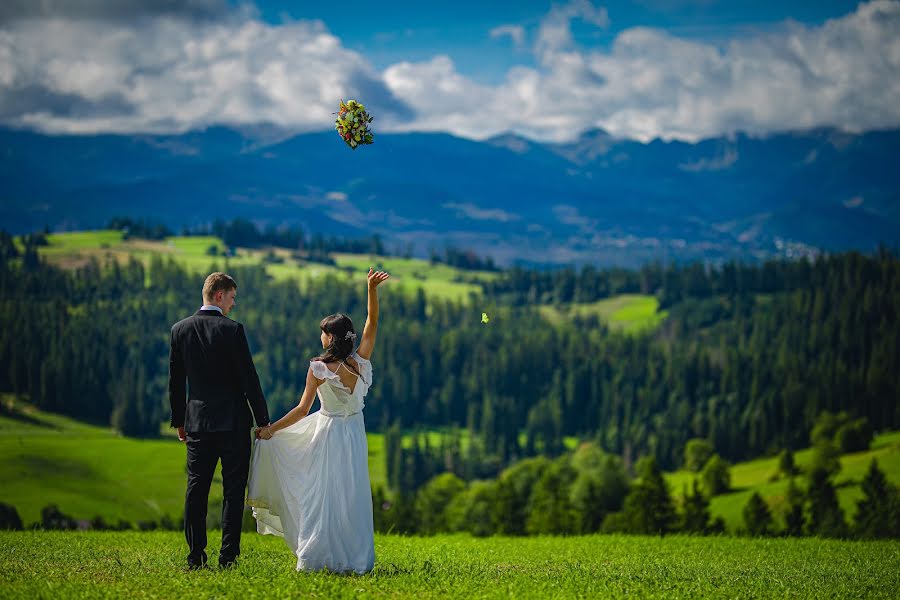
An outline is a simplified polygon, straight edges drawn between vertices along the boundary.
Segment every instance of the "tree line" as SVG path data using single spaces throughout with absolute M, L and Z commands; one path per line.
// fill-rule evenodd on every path
M 374 359 L 376 382 L 367 398 L 366 416 L 368 429 L 459 428 L 478 441 L 481 466 L 472 471 L 488 474 L 525 457 L 562 455 L 566 436 L 593 441 L 631 466 L 640 456 L 653 456 L 662 469 L 681 466 L 684 446 L 691 437 L 709 440 L 723 459 L 733 461 L 808 445 L 814 420 L 825 410 L 866 418 L 875 430 L 900 427 L 900 318 L 900 259 L 884 249 L 870 256 L 855 253 L 714 269 L 698 265 L 650 267 L 636 271 L 583 269 L 552 273 L 514 269 L 501 273 L 476 305 L 415 294 L 383 294 L 381 335 Z M 156 257 L 148 264 L 93 261 L 77 269 L 63 270 L 42 262 L 31 237 L 20 251 L 7 233 L 0 238 L 0 390 L 27 396 L 40 408 L 115 427 L 127 435 L 153 436 L 168 418 L 166 390 L 169 327 L 199 307 L 203 276 L 190 273 L 174 261 Z M 244 322 L 273 417 L 297 404 L 310 358 L 318 354 L 318 324 L 322 316 L 339 311 L 350 314 L 360 328 L 365 318 L 365 283 L 332 276 L 306 282 L 271 280 L 262 266 L 231 268 L 225 258 L 215 257 L 209 269 L 227 269 L 239 282 L 239 303 L 233 317 Z M 658 330 L 637 336 L 612 332 L 597 317 L 573 317 L 554 323 L 543 319 L 536 303 L 570 298 L 583 302 L 634 288 L 668 301 L 670 315 Z M 481 323 L 481 312 L 490 313 L 490 323 Z

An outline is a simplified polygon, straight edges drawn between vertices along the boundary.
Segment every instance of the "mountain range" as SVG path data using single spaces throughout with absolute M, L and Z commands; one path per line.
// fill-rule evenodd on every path
M 654 140 L 648 143 L 616 138 L 601 130 L 591 130 L 568 144 L 541 143 L 511 134 L 475 141 L 437 133 L 377 134 L 373 145 L 351 151 L 334 132 L 289 135 L 272 129 L 243 130 L 215 127 L 176 135 L 51 136 L 22 130 L 0 129 L 0 227 L 11 232 L 99 228 L 116 216 L 150 219 L 178 230 L 222 219 L 248 218 L 262 225 L 299 225 L 308 232 L 356 238 L 376 233 L 398 248 L 411 248 L 420 256 L 449 245 L 493 257 L 498 263 L 636 265 L 652 260 L 748 260 L 852 249 L 869 250 L 881 243 L 896 247 L 900 237 L 900 129 L 856 134 L 825 128 L 754 137 L 743 134 L 691 142 Z

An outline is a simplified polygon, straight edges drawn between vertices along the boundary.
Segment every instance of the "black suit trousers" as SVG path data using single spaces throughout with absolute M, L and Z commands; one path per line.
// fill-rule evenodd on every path
M 187 432 L 187 460 L 188 480 L 186 493 L 184 530 L 189 549 L 188 561 L 192 563 L 206 562 L 205 548 L 207 544 L 206 521 L 209 491 L 217 464 L 220 459 L 222 463 L 223 497 L 222 522 L 222 543 L 219 558 L 219 562 L 231 562 L 239 555 L 242 520 L 251 453 L 251 439 L 249 429 L 231 432 Z

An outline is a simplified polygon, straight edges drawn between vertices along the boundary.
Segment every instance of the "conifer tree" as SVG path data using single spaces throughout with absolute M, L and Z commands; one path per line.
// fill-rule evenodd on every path
M 530 507 L 526 527 L 529 534 L 569 534 L 576 533 L 578 529 L 578 517 L 570 499 L 570 487 L 576 476 L 576 472 L 570 464 L 568 456 L 561 456 L 555 460 L 545 469 L 535 484 L 531 494 Z
M 639 477 L 633 484 L 631 490 L 625 499 L 623 511 L 623 521 L 627 531 L 634 533 L 653 534 L 658 534 L 662 535 L 673 530 L 676 523 L 676 515 L 674 505 L 661 471 L 653 457 L 645 457 L 640 462 L 638 469 Z
M 803 535 L 804 529 L 804 496 L 802 491 L 795 483 L 794 479 L 790 478 L 786 495 L 786 508 L 784 516 L 785 523 L 785 527 L 784 531 L 785 535 L 797 537 Z
M 690 494 L 685 486 L 683 497 L 681 525 L 680 530 L 689 533 L 707 533 L 710 529 L 710 520 L 709 501 L 700 489 L 698 479 L 694 478 L 692 483 Z
M 726 492 L 730 489 L 730 472 L 728 463 L 717 454 L 713 454 L 702 469 L 701 476 L 705 492 L 711 497 Z
M 855 517 L 855 532 L 860 536 L 866 538 L 884 538 L 900 536 L 900 515 L 897 510 L 898 506 L 898 489 L 888 482 L 883 471 L 878 466 L 877 461 L 873 458 L 861 485 L 864 496 L 857 504 L 857 509 Z
M 755 491 L 743 509 L 743 517 L 746 529 L 749 534 L 753 536 L 761 536 L 770 535 L 773 521 L 771 512 L 765 500 Z
M 814 468 L 810 474 L 807 495 L 809 503 L 809 511 L 810 517 L 807 526 L 807 532 L 812 535 L 816 535 L 824 537 L 840 537 L 846 534 L 846 526 L 843 514 L 838 503 L 835 489 L 830 480 L 828 472 L 822 468 Z
M 779 473 L 784 476 L 789 478 L 795 476 L 797 473 L 797 468 L 793 452 L 789 449 L 784 449 L 779 455 Z

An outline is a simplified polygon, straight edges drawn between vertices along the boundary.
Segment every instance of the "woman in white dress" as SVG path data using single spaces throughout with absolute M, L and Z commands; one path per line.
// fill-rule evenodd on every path
M 275 423 L 258 430 L 249 482 L 248 503 L 252 508 L 259 533 L 282 536 L 297 558 L 297 570 L 366 573 L 374 567 L 373 515 L 366 436 L 362 412 L 365 396 L 372 382 L 372 367 L 369 361 L 375 342 L 379 316 L 377 286 L 390 277 L 387 273 L 370 269 L 368 276 L 368 314 L 359 347 L 353 351 L 356 336 L 351 319 L 341 313 L 327 317 L 320 323 L 323 354 L 311 361 L 303 394 L 298 405 Z M 320 402 L 320 411 L 308 414 L 316 395 Z

